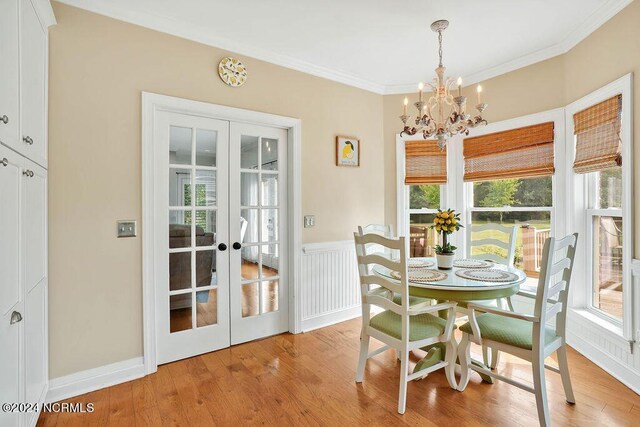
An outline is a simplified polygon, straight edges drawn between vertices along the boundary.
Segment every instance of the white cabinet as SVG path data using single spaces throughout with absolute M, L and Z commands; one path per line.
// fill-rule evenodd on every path
M 19 29 L 19 5 L 18 0 L 0 0 L 0 100 L 0 141 L 12 147 L 17 147 L 19 139 L 19 45 L 18 39 Z
M 47 0 L 0 0 L 0 256 L 0 403 L 43 403 L 48 387 L 48 341 L 47 214 L 47 84 L 48 26 L 55 23 L 51 6 Z M 36 426 L 38 416 L 36 412 L 25 413 L 0 411 L 0 427 Z
M 46 95 L 46 87 L 47 45 L 46 28 L 42 25 L 35 8 L 35 2 L 22 0 L 20 11 L 21 18 L 20 31 L 20 99 L 21 127 L 21 138 L 19 151 L 32 160 L 46 167 L 47 142 L 46 137 L 46 107 L 45 103 Z
M 23 256 L 23 277 L 25 292 L 29 293 L 37 285 L 45 279 L 47 267 L 46 249 L 47 237 L 46 211 L 47 207 L 47 174 L 45 170 L 33 162 L 25 160 L 22 183 L 22 202 L 21 219 L 23 224 L 22 228 Z
M 20 252 L 19 248 L 20 234 L 20 193 L 22 181 L 22 170 L 23 158 L 7 148 L 0 145 L 0 194 L 3 199 L 0 203 L 0 300 L 0 316 L 7 314 L 20 300 Z
M 23 304 L 17 304 L 6 314 L 0 317 L 0 355 L 0 403 L 16 403 L 21 401 L 22 389 L 22 381 L 21 377 L 22 367 L 22 363 L 21 338 L 24 321 L 22 320 Z M 20 425 L 21 414 L 17 413 L 0 411 L 0 426 L 16 426 Z

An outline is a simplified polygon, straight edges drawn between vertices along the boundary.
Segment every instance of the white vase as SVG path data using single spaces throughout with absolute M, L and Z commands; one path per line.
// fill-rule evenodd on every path
M 454 253 L 436 253 L 437 266 L 439 270 L 440 269 L 448 270 L 452 269 L 455 255 Z

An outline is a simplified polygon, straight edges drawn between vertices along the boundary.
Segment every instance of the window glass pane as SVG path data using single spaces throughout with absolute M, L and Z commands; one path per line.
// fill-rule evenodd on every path
M 271 280 L 273 281 L 261 282 L 262 290 L 262 313 L 267 313 L 271 312 L 278 311 L 278 298 L 279 294 L 278 289 L 279 280 Z
M 196 287 L 202 287 L 216 285 L 217 283 L 213 274 L 215 268 L 216 256 L 216 251 L 212 250 L 196 251 Z
M 192 245 L 190 220 L 191 218 L 191 211 L 177 211 L 173 210 L 169 212 L 169 248 L 178 248 L 189 247 Z
M 258 173 L 241 173 L 241 189 L 240 193 L 241 197 L 241 206 L 258 206 L 258 195 L 259 189 L 258 180 L 259 176 Z
M 217 131 L 204 129 L 196 129 L 196 165 L 201 166 L 216 166 L 216 154 Z
M 261 179 L 262 182 L 261 187 L 262 206 L 278 206 L 278 174 L 267 174 L 263 173 Z
M 274 276 L 278 275 L 279 265 L 279 245 L 275 244 L 271 245 L 263 245 L 259 248 L 261 248 L 262 265 L 262 277 L 267 277 Z
M 170 332 L 172 333 L 190 329 L 192 328 L 192 294 L 191 292 L 183 294 L 170 296 Z
M 259 246 L 243 246 L 241 250 L 241 275 L 243 280 L 260 279 L 259 262 Z
M 169 172 L 169 206 L 190 206 L 191 202 L 191 193 L 190 189 L 191 183 L 191 169 L 175 169 L 171 168 Z
M 430 228 L 436 215 L 429 213 L 426 214 L 410 214 L 409 245 L 409 253 L 411 257 L 429 257 L 434 256 L 433 246 L 437 243 L 437 235 L 434 230 Z
M 279 237 L 278 222 L 278 209 L 262 209 L 261 240 L 263 242 L 272 242 L 277 241 Z
M 433 184 L 431 185 L 411 185 L 409 189 L 409 205 L 410 209 L 440 209 L 440 185 Z
M 278 140 L 274 139 L 262 138 L 262 170 L 277 170 L 278 168 L 277 150 L 278 144 Z
M 197 170 L 195 178 L 195 206 L 216 206 L 216 171 Z
M 241 217 L 239 223 L 240 229 L 241 243 L 257 243 L 259 238 L 258 233 L 258 225 L 259 227 L 258 218 L 259 209 L 241 209 Z
M 241 168 L 246 169 L 258 169 L 258 160 L 259 138 L 253 136 L 241 135 Z
M 464 224 L 466 227 L 483 224 L 501 224 L 507 226 L 517 226 L 517 231 L 515 253 L 515 267 L 525 271 L 528 277 L 526 286 L 536 286 L 542 258 L 542 253 L 546 239 L 551 236 L 551 212 L 524 212 L 472 212 L 472 225 Z M 508 235 L 502 232 L 489 230 L 474 232 L 471 227 L 471 241 L 490 238 L 508 242 Z M 506 250 L 496 246 L 486 245 L 473 247 L 470 255 L 480 255 L 484 253 L 491 253 L 503 257 L 507 256 Z
M 242 318 L 247 317 L 254 316 L 260 314 L 259 287 L 258 289 L 259 283 L 251 283 L 253 284 L 242 285 Z
M 182 252 L 178 253 L 169 253 L 169 268 L 170 276 L 169 287 L 171 291 L 191 288 L 191 252 Z
M 473 184 L 474 207 L 502 207 L 506 206 L 519 207 L 548 207 L 552 206 L 552 177 L 533 178 L 523 178 L 499 180 L 475 182 Z
M 192 160 L 191 156 L 192 150 L 192 129 L 174 126 L 170 126 L 169 159 L 170 164 L 191 164 Z
M 597 192 L 597 201 L 598 205 L 596 208 L 622 208 L 622 168 L 617 167 L 596 172 Z
M 212 210 L 198 210 L 195 212 L 196 220 L 196 231 L 195 235 L 196 239 L 196 246 L 214 246 L 216 243 L 215 239 L 216 227 L 216 211 Z
M 622 319 L 623 313 L 622 297 L 623 293 L 622 278 L 622 239 L 623 221 L 621 217 L 595 216 L 593 220 L 593 237 L 594 241 L 593 250 L 593 306 L 614 318 Z
M 196 307 L 197 327 L 207 326 L 217 324 L 217 289 L 210 289 L 212 290 L 201 291 L 196 293 Z

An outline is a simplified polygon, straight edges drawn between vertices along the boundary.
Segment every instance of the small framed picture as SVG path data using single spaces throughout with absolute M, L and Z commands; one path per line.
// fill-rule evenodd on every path
M 350 137 L 340 136 L 336 136 L 336 166 L 360 166 L 360 143 L 359 139 Z

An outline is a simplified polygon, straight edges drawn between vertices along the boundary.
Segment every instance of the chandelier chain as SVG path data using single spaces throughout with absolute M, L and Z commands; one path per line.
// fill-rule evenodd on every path
M 443 55 L 442 42 L 443 38 L 442 35 L 442 31 L 438 31 L 439 51 L 439 67 L 443 67 Z

